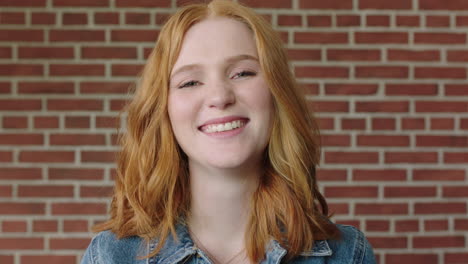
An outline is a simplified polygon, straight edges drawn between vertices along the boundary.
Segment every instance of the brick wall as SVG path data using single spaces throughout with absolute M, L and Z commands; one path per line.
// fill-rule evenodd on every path
M 297 77 L 305 84 L 311 108 L 318 112 L 325 146 L 319 176 L 322 190 L 330 203 L 337 222 L 355 225 L 365 232 L 375 249 L 380 264 L 443 264 L 468 263 L 468 86 L 467 82 L 468 42 L 468 1 L 462 0 L 250 0 L 245 2 L 267 17 L 280 32 L 287 46 Z M 127 98 L 127 91 L 152 48 L 162 22 L 182 1 L 171 0 L 0 0 L 0 264 L 79 263 L 80 256 L 90 240 L 89 228 L 96 222 L 105 219 L 111 190 L 117 127 L 124 124 L 118 113 Z

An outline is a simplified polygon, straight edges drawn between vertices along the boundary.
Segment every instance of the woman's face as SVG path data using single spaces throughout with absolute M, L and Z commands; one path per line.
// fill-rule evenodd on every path
M 215 17 L 201 21 L 190 28 L 186 33 L 179 56 L 171 72 L 168 111 L 172 127 L 177 141 L 188 157 L 191 168 L 210 169 L 224 169 L 245 168 L 249 166 L 258 166 L 268 142 L 271 128 L 273 108 L 272 97 L 260 66 L 253 33 L 242 23 L 233 19 L 221 17 Z

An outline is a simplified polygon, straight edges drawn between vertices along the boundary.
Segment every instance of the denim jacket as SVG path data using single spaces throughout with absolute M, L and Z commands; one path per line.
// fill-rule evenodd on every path
M 121 239 L 117 239 L 115 235 L 110 231 L 105 231 L 98 234 L 91 242 L 82 259 L 81 264 L 210 264 L 212 263 L 204 252 L 200 249 L 196 247 L 191 239 L 186 227 L 183 225 L 177 225 L 176 231 L 179 241 L 174 240 L 170 235 L 164 247 L 157 255 L 150 258 L 141 259 L 141 256 L 145 256 L 156 247 L 157 241 L 152 241 L 146 244 L 143 239 L 135 236 Z M 376 263 L 372 249 L 367 240 L 361 232 L 352 226 L 337 225 L 342 234 L 339 240 L 320 240 L 314 242 L 314 246 L 312 250 L 303 252 L 288 263 L 297 264 L 372 264 Z M 271 240 L 267 248 L 265 258 L 259 263 L 264 264 L 276 264 L 285 263 L 283 259 L 287 252 L 276 240 Z

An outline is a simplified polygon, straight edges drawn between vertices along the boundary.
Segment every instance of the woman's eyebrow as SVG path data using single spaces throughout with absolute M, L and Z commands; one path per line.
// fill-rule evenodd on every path
M 239 61 L 246 60 L 253 60 L 258 62 L 258 58 L 254 56 L 247 54 L 239 54 L 241 55 L 237 55 L 229 57 L 224 60 L 226 64 L 233 64 Z M 170 78 L 172 78 L 176 75 L 180 73 L 196 69 L 202 67 L 202 65 L 198 64 L 188 64 L 180 67 L 174 71 Z

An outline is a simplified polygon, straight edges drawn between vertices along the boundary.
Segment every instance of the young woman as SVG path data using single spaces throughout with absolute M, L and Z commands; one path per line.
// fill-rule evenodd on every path
M 371 247 L 361 232 L 352 227 L 336 225 L 329 220 L 327 204 L 318 190 L 315 175 L 320 153 L 316 121 L 307 109 L 288 64 L 281 41 L 270 25 L 250 9 L 230 1 L 216 0 L 208 4 L 191 5 L 181 9 L 163 27 L 155 48 L 146 65 L 134 98 L 127 108 L 128 118 L 127 132 L 121 137 L 122 149 L 120 156 L 110 219 L 96 228 L 100 232 L 92 241 L 81 263 L 107 264 L 116 263 L 230 263 L 375 263 Z

